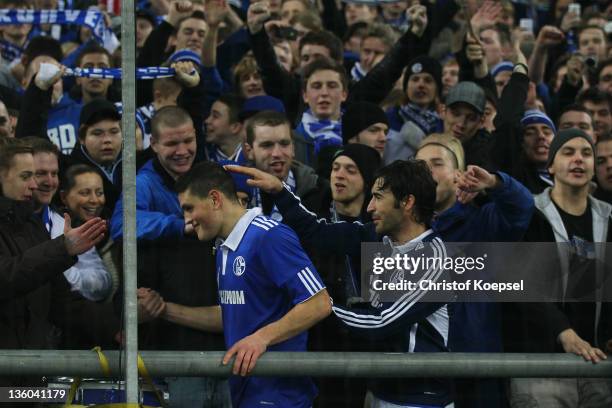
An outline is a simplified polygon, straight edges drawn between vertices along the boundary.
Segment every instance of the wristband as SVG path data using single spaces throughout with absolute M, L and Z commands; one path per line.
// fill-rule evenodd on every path
M 523 67 L 525 71 L 526 75 L 529 71 L 528 66 L 526 64 L 522 63 L 517 63 L 514 65 L 513 72 L 516 72 L 516 68 L 519 67 Z

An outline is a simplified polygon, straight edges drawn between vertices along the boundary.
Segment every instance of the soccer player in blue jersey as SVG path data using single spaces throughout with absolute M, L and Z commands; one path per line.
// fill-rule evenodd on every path
M 310 378 L 245 377 L 253 370 L 258 358 L 267 350 L 280 351 L 305 351 L 307 342 L 306 330 L 331 313 L 331 301 L 323 284 L 313 265 L 303 250 L 295 233 L 288 227 L 262 215 L 259 208 L 245 210 L 238 201 L 232 177 L 218 164 L 204 161 L 178 180 L 176 187 L 186 223 L 191 223 L 200 240 L 219 238 L 224 241 L 217 247 L 217 274 L 220 306 L 193 308 L 181 307 L 184 319 L 199 319 L 198 327 L 210 330 L 223 330 L 228 350 L 222 361 L 227 365 L 235 355 L 233 372 L 236 376 L 229 379 L 234 407 L 311 407 L 317 389 Z M 173 313 L 171 306 L 165 313 Z

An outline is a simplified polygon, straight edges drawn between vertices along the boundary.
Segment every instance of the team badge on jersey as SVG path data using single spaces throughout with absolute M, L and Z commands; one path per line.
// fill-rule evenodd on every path
M 245 259 L 241 256 L 239 256 L 234 259 L 233 266 L 233 272 L 236 276 L 240 276 L 245 272 L 246 268 L 246 263 Z

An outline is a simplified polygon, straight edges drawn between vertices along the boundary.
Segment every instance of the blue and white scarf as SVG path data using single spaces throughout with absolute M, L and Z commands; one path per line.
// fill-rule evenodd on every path
M 314 143 L 315 149 L 315 154 L 319 153 L 321 149 L 327 146 L 341 146 L 343 143 L 341 125 L 341 121 L 334 121 L 326 119 L 320 120 L 315 117 L 309 109 L 303 113 L 301 122 L 296 129 L 297 132 Z
M 0 39 L 0 46 L 1 50 L 0 52 L 3 59 L 9 63 L 17 59 L 21 58 L 24 51 L 24 49 L 9 42 L 3 39 Z
M 119 41 L 111 30 L 107 27 L 103 14 L 98 11 L 68 10 L 22 10 L 0 9 L 0 25 L 6 25 L 31 24 L 35 25 L 44 24 L 71 24 L 89 27 L 95 39 L 101 43 L 109 52 L 113 52 L 119 45 Z
M 435 111 L 421 108 L 411 103 L 402 106 L 398 109 L 398 113 L 404 122 L 410 121 L 414 123 L 427 135 L 432 133 L 441 132 L 443 129 L 443 124 L 441 119 Z
M 242 147 L 242 143 L 239 144 L 231 155 L 226 155 L 217 145 L 210 143 L 206 143 L 205 148 L 206 156 L 207 160 L 212 161 L 218 163 L 222 161 L 232 160 L 240 165 L 245 165 L 248 161 L 245 156 Z
M 121 68 L 66 68 L 64 76 L 84 77 L 102 79 L 122 79 L 122 72 Z M 150 80 L 158 78 L 166 78 L 175 76 L 175 71 L 173 68 L 163 67 L 148 67 L 144 68 L 136 68 L 136 79 L 141 80 Z
M 364 70 L 360 63 L 361 62 L 356 62 L 350 72 L 353 80 L 358 81 L 364 78 L 367 74 Z

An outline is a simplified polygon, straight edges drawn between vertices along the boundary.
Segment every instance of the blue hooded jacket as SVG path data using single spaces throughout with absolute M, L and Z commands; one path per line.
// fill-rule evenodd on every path
M 174 190 L 174 182 L 164 170 L 156 159 L 151 159 L 139 171 L 136 178 L 136 227 L 138 240 L 153 240 L 163 238 L 177 239 L 184 236 L 184 221 L 177 194 Z M 111 219 L 111 236 L 113 240 L 121 239 L 123 232 L 123 196 L 117 203 Z
M 529 190 L 516 180 L 505 173 L 497 172 L 502 181 L 502 187 L 488 191 L 489 202 L 480 207 L 469 204 L 465 205 L 457 202 L 450 208 L 435 217 L 432 226 L 445 242 L 509 242 L 520 241 L 530 222 L 534 209 L 534 200 Z M 457 302 L 452 304 L 451 313 L 449 346 L 452 352 L 502 352 L 501 321 L 499 305 L 492 303 L 465 303 Z

